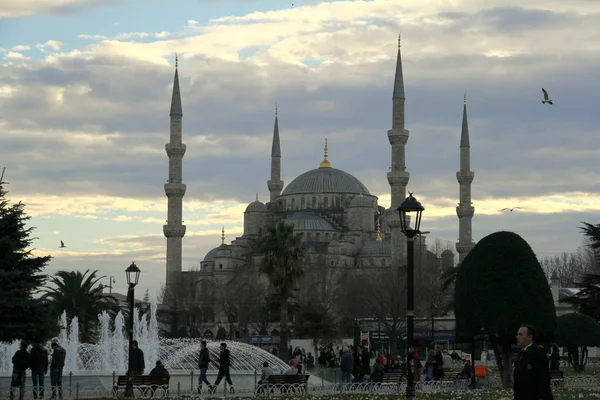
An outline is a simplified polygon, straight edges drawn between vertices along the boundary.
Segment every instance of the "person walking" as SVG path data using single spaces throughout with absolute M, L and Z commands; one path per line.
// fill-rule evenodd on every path
M 24 340 L 20 344 L 20 349 L 16 351 L 12 358 L 13 367 L 10 391 L 10 400 L 14 400 L 14 392 L 16 387 L 19 387 L 19 400 L 24 400 L 26 376 L 26 371 L 30 365 L 30 355 L 27 351 L 28 344 Z
M 232 393 L 234 392 L 233 385 L 230 375 L 230 352 L 227 348 L 227 344 L 223 342 L 220 346 L 219 369 L 218 375 L 216 380 L 211 391 L 213 393 L 215 392 L 224 376 L 227 383 L 231 386 L 230 391 Z
M 145 368 L 145 364 L 144 355 L 143 351 L 139 348 L 137 339 L 132 341 L 131 357 L 130 366 L 132 375 L 143 375 L 144 370 Z
M 62 378 L 64 365 L 66 356 L 66 352 L 64 348 L 62 348 L 56 340 L 53 340 L 51 344 L 52 352 L 52 356 L 50 364 L 50 376 L 52 392 L 51 399 L 55 399 L 57 398 L 62 399 L 63 392 L 62 389 Z
M 30 352 L 30 368 L 32 372 L 33 395 L 33 399 L 43 399 L 44 395 L 44 378 L 48 371 L 49 362 L 48 361 L 48 351 L 43 347 L 41 343 L 36 342 L 33 346 Z
M 201 343 L 200 353 L 199 358 L 198 365 L 200 373 L 198 380 L 198 385 L 197 390 L 198 394 L 201 394 L 202 386 L 205 382 L 209 389 L 209 393 L 212 389 L 212 385 L 209 382 L 206 377 L 207 370 L 209 366 L 210 360 L 210 356 L 206 341 L 202 340 Z
M 353 367 L 353 363 L 354 361 L 353 356 L 349 348 L 344 344 L 342 351 L 342 355 L 340 361 L 341 380 L 342 384 L 351 383 L 353 379 L 352 377 Z
M 523 324 L 519 329 L 516 337 L 517 343 L 521 348 L 516 358 L 514 373 L 514 400 L 553 400 L 553 396 L 551 388 L 551 380 L 548 361 L 544 350 L 537 346 L 534 342 L 536 333 L 532 325 Z

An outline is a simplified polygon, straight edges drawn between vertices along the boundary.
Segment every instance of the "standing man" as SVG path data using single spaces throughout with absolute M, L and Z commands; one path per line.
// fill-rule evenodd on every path
M 553 396 L 551 388 L 551 382 L 548 361 L 544 350 L 537 346 L 534 342 L 536 333 L 534 328 L 530 325 L 524 324 L 519 328 L 516 339 L 518 344 L 521 348 L 519 352 L 515 363 L 514 376 L 514 400 L 553 400 Z
M 226 381 L 231 387 L 230 392 L 233 393 L 233 384 L 230 377 L 230 352 L 227 348 L 227 343 L 221 343 L 220 348 L 219 366 L 219 370 L 217 378 L 212 389 L 213 394 L 219 385 L 221 380 L 225 377 Z
M 12 358 L 13 367 L 10 391 L 10 400 L 14 400 L 14 391 L 16 387 L 19 387 L 19 400 L 24 400 L 26 376 L 26 371 L 30 365 L 30 356 L 27 350 L 28 344 L 23 340 L 20 344 L 20 349 L 16 351 Z
M 132 341 L 131 360 L 130 364 L 131 370 L 132 375 L 143 375 L 145 367 L 144 355 L 143 351 L 139 348 L 137 339 Z
M 48 361 L 48 351 L 43 347 L 41 343 L 36 342 L 33 346 L 30 352 L 30 366 L 32 373 L 33 395 L 33 399 L 42 399 L 44 396 L 44 379 L 45 375 L 48 371 L 49 362 Z
M 63 395 L 62 386 L 62 378 L 64 363 L 65 363 L 66 353 L 65 349 L 61 347 L 57 341 L 53 340 L 51 344 L 52 352 L 52 356 L 50 366 L 50 375 L 52 391 L 51 399 L 56 399 L 57 395 L 59 399 L 62 399 L 62 393 Z
M 209 388 L 209 393 L 212 389 L 212 385 L 209 382 L 206 377 L 207 370 L 209 366 L 210 360 L 210 355 L 208 350 L 206 341 L 202 340 L 201 342 L 201 346 L 198 364 L 200 370 L 200 374 L 198 380 L 198 386 L 197 391 L 201 395 L 202 385 L 204 382 Z

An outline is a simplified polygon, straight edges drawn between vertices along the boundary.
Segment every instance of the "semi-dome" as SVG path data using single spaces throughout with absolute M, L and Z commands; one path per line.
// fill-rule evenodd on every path
M 381 240 L 376 240 L 367 243 L 363 246 L 359 253 L 358 257 L 391 257 L 391 245 L 389 242 Z
M 350 174 L 341 170 L 333 168 L 318 168 L 304 173 L 293 180 L 284 190 L 281 195 L 324 193 L 343 193 L 364 194 L 369 195 L 370 193 L 363 183 Z
M 359 196 L 355 196 L 352 200 L 349 205 L 349 207 L 360 207 L 373 208 L 373 200 L 370 196 L 366 196 L 360 195 Z
M 261 202 L 258 199 L 248 205 L 245 211 L 246 213 L 251 212 L 266 212 L 267 208 L 265 204 Z
M 309 214 L 295 214 L 290 216 L 285 219 L 286 222 L 294 225 L 294 230 L 306 231 L 310 230 L 319 231 L 336 231 L 330 223 L 324 219 L 318 216 Z

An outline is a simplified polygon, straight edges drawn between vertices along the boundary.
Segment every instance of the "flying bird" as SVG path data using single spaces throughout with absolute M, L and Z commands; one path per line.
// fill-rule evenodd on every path
M 507 210 L 511 212 L 516 209 L 521 209 L 521 207 L 514 207 L 510 208 L 504 208 L 499 211 L 505 211 Z
M 551 105 L 553 104 L 553 102 L 549 97 L 548 93 L 547 92 L 543 87 L 542 89 L 544 97 L 544 100 L 542 100 L 542 103 L 545 104 L 547 103 Z
M 63 241 L 61 239 L 60 243 L 60 247 L 58 248 L 66 248 L 66 246 L 65 246 Z

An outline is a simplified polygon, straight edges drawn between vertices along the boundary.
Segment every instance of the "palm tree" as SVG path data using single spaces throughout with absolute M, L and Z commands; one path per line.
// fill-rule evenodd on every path
M 596 266 L 600 266 L 600 224 L 594 225 L 586 222 L 582 222 L 583 226 L 580 228 L 584 235 L 589 241 L 589 247 L 594 251 L 595 257 Z
M 293 226 L 282 220 L 275 225 L 268 228 L 266 233 L 257 241 L 257 251 L 264 256 L 259 267 L 260 273 L 265 275 L 278 294 L 280 303 L 280 339 L 279 356 L 284 358 L 288 351 L 287 345 L 288 333 L 288 303 L 297 284 L 305 275 L 304 259 L 305 255 L 305 249 L 302 243 L 301 235 L 294 233 Z
M 97 277 L 97 271 L 87 270 L 83 273 L 76 271 L 58 271 L 50 280 L 54 287 L 45 289 L 43 297 L 51 306 L 53 314 L 58 317 L 65 310 L 69 319 L 78 316 L 79 322 L 80 341 L 85 342 L 91 342 L 95 337 L 98 314 L 105 310 L 112 313 L 118 312 L 119 308 L 117 299 L 112 296 L 103 293 L 103 287 L 98 282 L 106 276 Z

